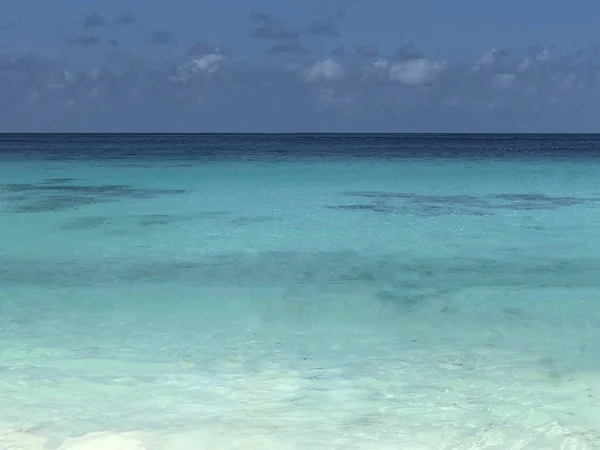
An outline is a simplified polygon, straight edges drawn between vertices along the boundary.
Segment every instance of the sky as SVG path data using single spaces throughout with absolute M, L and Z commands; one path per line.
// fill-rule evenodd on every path
M 264 0 L 89 0 L 0 0 L 0 132 L 600 132 L 600 4 L 594 0 L 545 0 L 489 2 L 478 0 L 368 0 L 308 0 L 298 1 Z

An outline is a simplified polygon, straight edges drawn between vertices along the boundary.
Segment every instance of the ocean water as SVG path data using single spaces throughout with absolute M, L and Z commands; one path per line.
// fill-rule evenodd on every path
M 0 449 L 200 450 L 205 449 L 599 449 L 600 441 L 600 136 L 574 135 L 2 135 L 0 145 Z

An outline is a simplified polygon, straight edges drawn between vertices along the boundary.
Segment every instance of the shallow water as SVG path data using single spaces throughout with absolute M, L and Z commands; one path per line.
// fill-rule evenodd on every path
M 369 136 L 7 135 L 0 137 L 0 446 L 11 448 L 92 448 L 93 442 L 112 439 L 111 448 L 194 450 L 204 448 L 474 449 L 479 448 L 572 449 L 600 448 L 600 256 L 600 137 L 589 136 Z

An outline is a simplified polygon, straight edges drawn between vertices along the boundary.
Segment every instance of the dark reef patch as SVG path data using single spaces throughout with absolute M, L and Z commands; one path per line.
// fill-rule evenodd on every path
M 375 293 L 375 299 L 390 305 L 407 309 L 413 309 L 421 305 L 428 297 L 424 295 L 420 295 L 413 293 L 401 293 L 390 290 L 380 290 Z
M 99 228 L 107 225 L 113 223 L 113 219 L 109 217 L 97 216 L 90 216 L 88 217 L 79 217 L 71 219 L 64 224 L 61 228 L 65 230 L 90 230 Z
M 254 224 L 263 223 L 271 221 L 276 220 L 273 216 L 241 216 L 231 220 L 230 223 L 237 226 L 246 226 Z
M 400 205 L 396 206 L 386 204 L 382 202 L 372 202 L 374 203 L 362 204 L 340 205 L 330 205 L 325 207 L 332 209 L 353 211 L 371 211 L 379 213 L 405 215 L 409 215 L 425 217 L 432 217 L 450 215 L 488 216 L 493 213 L 467 208 L 455 208 L 442 205 L 429 204 L 411 205 Z
M 79 180 L 76 178 L 49 178 L 40 182 L 40 184 L 47 185 L 52 185 L 69 183 L 73 183 Z
M 124 198 L 135 198 L 152 199 L 165 195 L 174 195 L 187 193 L 187 190 L 179 189 L 165 189 L 137 188 L 126 185 L 87 185 L 68 183 L 76 180 L 64 178 L 52 178 L 37 184 L 29 183 L 12 183 L 0 185 L 0 191 L 4 192 L 7 205 L 5 211 L 27 213 L 54 212 L 78 208 L 87 205 L 117 201 Z
M 415 194 L 405 193 L 401 193 L 381 191 L 347 191 L 342 193 L 342 195 L 355 197 L 378 198 L 401 198 L 405 199 L 410 198 Z
M 88 205 L 106 202 L 109 200 L 87 196 L 83 196 L 75 195 L 71 196 L 63 195 L 55 195 L 37 199 L 25 199 L 13 205 L 10 204 L 10 198 L 9 201 L 8 212 L 31 213 L 54 212 L 77 208 Z
M 599 201 L 595 198 L 584 198 L 564 196 L 552 196 L 534 193 L 510 194 L 495 194 L 483 196 L 459 195 L 434 195 L 399 192 L 377 191 L 348 191 L 340 193 L 342 196 L 359 198 L 372 200 L 370 202 L 353 204 L 335 205 L 326 206 L 331 209 L 354 211 L 368 211 L 391 214 L 414 215 L 425 217 L 430 217 L 446 215 L 459 215 L 486 216 L 495 214 L 495 211 L 506 209 L 518 211 L 551 210 Z
M 146 215 L 148 216 L 137 217 L 137 224 L 141 226 L 148 227 L 166 225 L 174 223 L 178 221 L 178 217 L 171 216 L 167 215 Z
M 290 302 L 327 301 L 327 296 L 314 295 L 324 292 L 361 292 L 361 301 L 377 303 L 391 314 L 410 314 L 427 309 L 449 315 L 462 314 L 476 315 L 484 320 L 520 322 L 538 320 L 538 311 L 527 295 L 540 289 L 583 287 L 597 288 L 597 274 L 600 269 L 600 258 L 574 261 L 557 258 L 540 260 L 536 258 L 505 261 L 451 256 L 422 260 L 404 257 L 395 253 L 374 255 L 357 252 L 264 252 L 253 254 L 243 252 L 211 255 L 198 252 L 195 257 L 181 255 L 165 258 L 147 248 L 148 254 L 144 259 L 117 258 L 107 255 L 93 261 L 79 259 L 76 254 L 45 259 L 31 258 L 0 257 L 0 283 L 6 288 L 43 287 L 49 290 L 68 287 L 85 287 L 121 284 L 175 283 L 184 287 L 247 288 L 250 293 L 255 287 L 282 288 L 282 292 L 294 294 L 281 296 L 284 308 Z M 516 287 L 518 295 L 511 296 L 509 303 L 503 296 L 497 296 L 489 302 L 460 294 L 465 290 L 482 287 L 487 290 L 491 286 L 506 291 L 510 296 Z M 521 300 L 520 288 L 524 288 L 525 297 Z M 357 298 L 349 295 L 349 305 Z
M 529 193 L 523 194 L 494 194 L 487 197 L 496 201 L 500 200 L 504 203 L 498 204 L 491 204 L 490 207 L 494 208 L 518 210 L 545 210 L 558 209 L 564 207 L 568 207 L 590 202 L 592 199 L 585 198 L 552 196 L 541 194 Z
M 202 211 L 194 215 L 198 218 L 209 218 L 220 217 L 225 216 L 231 214 L 230 212 L 224 211 Z
M 153 215 L 143 215 L 129 216 L 136 221 L 137 224 L 146 227 L 159 226 L 172 224 L 192 219 L 189 217 L 178 215 L 158 214 Z
M 145 227 L 149 227 L 167 225 L 187 220 L 191 220 L 191 217 L 177 215 L 159 214 L 148 214 L 146 215 L 105 216 L 94 216 L 76 217 L 68 220 L 61 228 L 67 230 L 94 230 L 100 228 L 109 226 L 122 227 L 127 227 L 134 225 Z

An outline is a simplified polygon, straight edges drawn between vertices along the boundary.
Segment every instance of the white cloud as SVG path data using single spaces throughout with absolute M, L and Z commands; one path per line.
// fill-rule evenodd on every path
M 541 62 L 546 61 L 550 58 L 551 54 L 550 50 L 548 49 L 543 49 L 543 50 L 537 53 L 535 57 L 535 60 Z
M 77 77 L 69 71 L 68 70 L 64 70 L 63 73 L 64 77 L 64 81 L 68 84 L 75 84 L 77 80 Z
M 40 96 L 40 92 L 38 90 L 34 90 L 29 93 L 28 100 L 33 103 L 34 103 L 38 100 Z
M 550 59 L 551 53 L 549 49 L 544 49 L 539 51 L 533 56 L 528 56 L 522 59 L 520 63 L 518 64 L 517 68 L 522 71 L 527 69 L 532 66 L 536 63 L 542 63 Z
M 526 57 L 517 65 L 518 70 L 522 71 L 527 69 L 533 65 L 533 61 L 532 58 L 528 57 Z
M 94 67 L 91 72 L 90 75 L 90 79 L 95 81 L 100 79 L 100 78 L 102 74 L 101 69 L 98 67 Z
M 550 98 L 559 101 L 557 108 L 572 108 L 576 105 L 593 102 L 593 95 L 600 91 L 600 67 L 597 62 L 599 53 L 591 49 L 564 53 L 537 47 L 514 52 L 492 49 L 481 57 L 466 62 L 437 60 L 411 55 L 383 55 L 377 58 L 361 59 L 352 54 L 316 59 L 310 54 L 271 59 L 264 62 L 240 60 L 230 54 L 217 53 L 213 47 L 207 47 L 207 52 L 161 61 L 156 58 L 146 60 L 122 52 L 111 54 L 104 60 L 95 60 L 88 65 L 71 67 L 64 61 L 49 62 L 34 55 L 0 55 L 0 101 L 8 118 L 15 107 L 32 114 L 52 115 L 54 107 L 60 117 L 61 105 L 74 105 L 77 110 L 92 114 L 100 110 L 114 111 L 115 115 L 147 105 L 149 111 L 197 111 L 216 121 L 213 111 L 218 110 L 224 117 L 257 102 L 264 102 L 278 121 L 285 111 L 281 105 L 299 104 L 297 115 L 311 119 L 316 107 L 322 112 L 337 111 L 330 124 L 338 125 L 362 115 L 374 123 L 378 113 L 383 120 L 391 120 L 386 111 L 398 109 L 399 100 L 404 111 L 416 106 L 427 108 L 438 114 L 451 114 L 450 106 L 470 114 L 481 109 L 492 111 L 517 112 L 544 108 Z
M 199 59 L 193 59 L 191 63 L 195 64 L 196 68 L 201 71 L 208 71 L 212 73 L 218 69 L 218 63 L 224 60 L 226 58 L 222 55 L 218 54 L 208 54 Z
M 193 77 L 199 73 L 204 72 L 213 73 L 219 69 L 219 64 L 226 58 L 220 54 L 208 54 L 199 58 L 195 58 L 182 65 L 178 66 L 175 70 L 175 75 L 170 77 L 171 81 L 178 82 L 184 82 Z
M 323 61 L 317 62 L 309 69 L 305 72 L 304 76 L 306 81 L 311 82 L 333 80 L 338 80 L 342 78 L 344 74 L 344 69 L 340 64 L 331 59 L 328 59 Z
M 325 89 L 320 89 L 317 96 L 317 100 L 320 102 L 325 103 L 331 102 L 335 94 L 335 90 L 332 88 L 327 88 Z
M 421 86 L 433 83 L 436 79 L 438 75 L 444 68 L 443 64 L 421 58 L 403 62 L 397 62 L 392 65 L 389 74 L 391 80 L 396 81 L 409 86 Z
M 579 79 L 574 73 L 570 73 L 563 77 L 559 76 L 555 77 L 558 83 L 560 89 L 569 91 L 570 90 L 577 90 L 584 89 L 587 84 L 584 80 Z
M 539 90 L 538 86 L 534 85 L 532 85 L 527 87 L 526 87 L 523 92 L 526 95 L 531 96 L 537 94 Z
M 492 67 L 504 53 L 504 51 L 494 48 L 487 52 L 474 62 L 473 67 L 473 71 L 477 72 L 484 69 L 488 69 Z
M 372 63 L 373 67 L 374 67 L 377 69 L 387 69 L 389 65 L 389 63 L 387 60 L 383 59 L 380 59 Z
M 493 84 L 498 87 L 501 88 L 507 88 L 511 86 L 514 82 L 516 79 L 516 75 L 515 75 L 511 73 L 500 73 L 502 74 L 498 74 L 494 75 L 493 79 Z
M 295 73 L 299 73 L 304 71 L 305 70 L 305 66 L 301 63 L 297 62 L 292 62 L 288 61 L 288 62 L 283 63 L 281 67 L 284 71 Z

